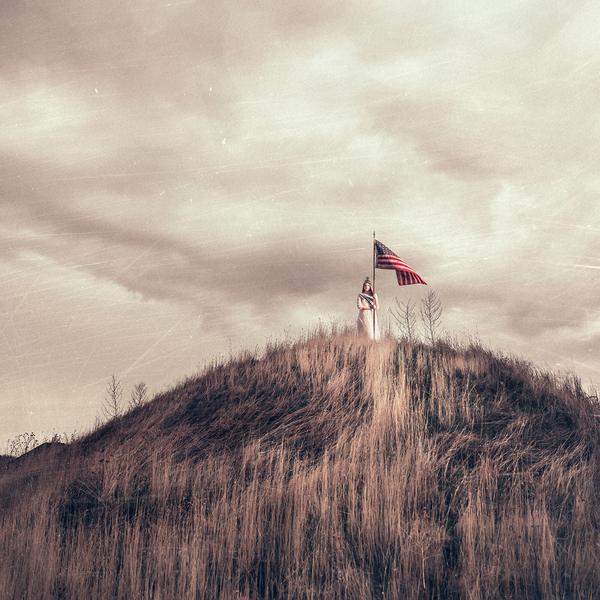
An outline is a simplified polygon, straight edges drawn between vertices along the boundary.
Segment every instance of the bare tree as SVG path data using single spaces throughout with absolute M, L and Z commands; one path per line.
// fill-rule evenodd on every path
M 421 299 L 420 313 L 421 319 L 424 327 L 427 340 L 432 344 L 436 342 L 438 335 L 443 309 L 441 300 L 435 291 L 430 290 L 425 298 Z
M 143 382 L 139 382 L 141 383 L 136 384 L 131 392 L 131 396 L 129 404 L 130 408 L 134 408 L 143 404 L 147 401 L 147 385 Z
M 402 336 L 410 342 L 414 341 L 416 337 L 416 312 L 414 302 L 410 299 L 406 302 L 400 302 L 397 297 L 395 300 L 396 308 L 390 308 L 390 311 Z
M 114 373 L 113 373 L 109 382 L 106 387 L 103 409 L 104 415 L 109 419 L 115 418 L 121 414 L 122 410 L 122 394 L 123 396 L 122 386 L 119 380 Z

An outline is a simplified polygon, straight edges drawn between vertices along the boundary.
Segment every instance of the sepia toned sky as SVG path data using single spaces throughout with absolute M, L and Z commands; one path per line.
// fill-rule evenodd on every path
M 356 295 L 371 266 L 372 231 L 423 276 L 444 302 L 444 329 L 458 336 L 478 335 L 486 345 L 526 357 L 544 368 L 577 373 L 587 387 L 600 383 L 600 110 L 600 36 L 600 4 L 593 2 L 366 2 L 138 0 L 14 0 L 0 5 L 0 326 L 3 355 L 0 364 L 0 454 L 8 438 L 26 430 L 42 435 L 86 430 L 100 412 L 104 388 L 113 371 L 122 379 L 127 397 L 133 384 L 145 380 L 152 394 L 168 388 L 216 356 L 297 332 L 319 320 L 356 321 Z M 377 270 L 377 288 L 384 313 L 397 299 L 420 299 L 429 289 L 423 286 L 398 287 L 393 272 Z

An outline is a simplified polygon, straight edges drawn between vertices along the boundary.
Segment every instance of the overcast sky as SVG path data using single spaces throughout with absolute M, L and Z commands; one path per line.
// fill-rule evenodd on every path
M 371 232 L 417 270 L 444 301 L 444 328 L 456 335 L 476 334 L 491 347 L 516 353 L 548 369 L 577 372 L 586 386 L 600 383 L 598 290 L 600 282 L 600 5 L 596 2 L 369 2 L 133 0 L 14 0 L 0 5 L 0 305 L 3 358 L 0 364 L 0 443 L 24 430 L 43 434 L 87 429 L 99 413 L 105 385 L 113 371 L 123 380 L 126 396 L 134 383 L 145 380 L 152 394 L 175 384 L 215 356 L 297 332 L 320 319 L 356 322 L 356 294 L 371 268 Z M 377 270 L 377 286 L 383 313 L 398 299 L 423 297 L 426 286 L 399 287 L 393 272 Z

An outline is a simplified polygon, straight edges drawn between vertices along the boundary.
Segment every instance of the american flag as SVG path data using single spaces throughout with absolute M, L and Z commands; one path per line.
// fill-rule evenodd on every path
M 399 286 L 400 285 L 422 284 L 427 285 L 425 281 L 410 267 L 386 246 L 379 241 L 375 239 L 375 246 L 376 260 L 375 267 L 383 269 L 391 269 L 395 270 Z

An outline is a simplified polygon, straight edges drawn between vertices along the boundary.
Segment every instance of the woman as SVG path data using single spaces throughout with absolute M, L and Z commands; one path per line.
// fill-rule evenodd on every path
M 362 292 L 358 293 L 357 302 L 357 307 L 359 311 L 357 321 L 357 331 L 358 335 L 365 335 L 372 339 L 376 340 L 380 339 L 379 327 L 377 317 L 377 311 L 379 307 L 377 294 L 372 291 L 372 285 L 368 275 L 363 283 Z M 373 329 L 373 314 L 375 314 L 375 326 Z

